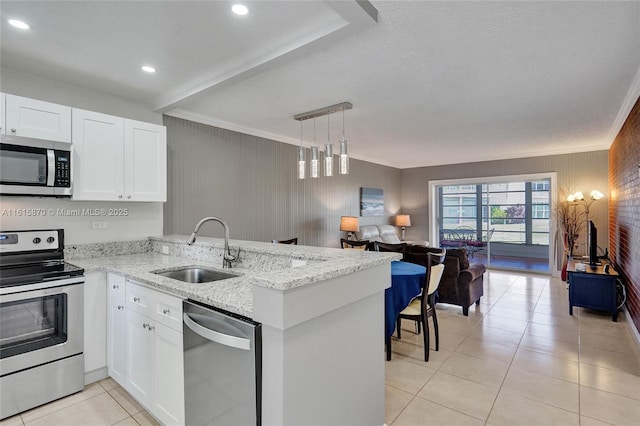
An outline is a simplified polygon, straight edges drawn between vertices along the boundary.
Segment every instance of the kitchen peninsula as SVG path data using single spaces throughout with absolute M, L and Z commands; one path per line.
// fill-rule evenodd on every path
M 398 254 L 287 245 L 231 240 L 231 247 L 234 252 L 240 247 L 240 258 L 228 272 L 235 273 L 237 277 L 209 283 L 186 283 L 154 274 L 150 271 L 175 269 L 194 265 L 222 269 L 223 239 L 199 237 L 193 246 L 185 245 L 188 236 L 152 237 L 147 241 L 67 247 L 67 260 L 86 269 L 88 276 L 108 272 L 118 274 L 137 283 L 183 299 L 190 299 L 244 316 L 262 324 L 262 423 L 268 425 L 352 424 L 382 425 L 384 421 L 384 291 L 390 284 L 390 262 L 398 258 Z

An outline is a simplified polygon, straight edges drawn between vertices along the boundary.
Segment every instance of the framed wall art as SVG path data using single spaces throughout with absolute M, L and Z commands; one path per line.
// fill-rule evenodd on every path
M 360 191 L 360 204 L 361 216 L 384 216 L 384 207 L 383 190 L 375 188 L 368 188 L 362 187 Z

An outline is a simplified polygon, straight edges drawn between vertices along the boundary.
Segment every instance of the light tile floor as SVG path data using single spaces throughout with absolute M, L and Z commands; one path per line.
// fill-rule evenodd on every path
M 422 337 L 414 334 L 412 321 L 403 322 L 403 338 L 392 340 L 393 359 L 386 363 L 386 423 L 390 426 L 423 425 L 640 425 L 640 350 L 622 314 L 614 324 L 608 314 L 575 308 L 573 317 L 569 316 L 566 283 L 546 276 L 494 271 L 488 271 L 485 280 L 485 293 L 479 306 L 472 307 L 468 317 L 463 317 L 460 306 L 438 305 L 440 332 L 440 350 L 435 352 L 433 335 L 429 363 L 423 361 Z M 84 425 L 153 425 L 157 423 L 138 403 L 110 378 L 87 386 L 84 391 L 28 411 L 0 422 L 0 426 L 31 425 L 63 426 Z
M 612 322 L 609 314 L 574 307 L 574 316 L 568 315 L 568 293 L 565 282 L 546 276 L 492 270 L 486 273 L 484 294 L 480 305 L 470 309 L 469 317 L 464 317 L 460 307 L 441 304 L 437 306 L 440 334 L 440 350 L 436 353 L 432 326 L 430 361 L 425 363 L 421 336 L 414 335 L 414 322 L 403 321 L 402 340 L 392 338 L 392 360 L 386 364 L 386 423 L 390 426 L 423 425 L 640 425 L 640 348 L 624 316 L 619 314 L 617 323 Z
M 149 415 L 129 394 L 112 379 L 109 378 L 86 386 L 83 391 L 38 407 L 1 421 L 0 426 L 17 426 L 21 425 L 34 426 L 102 426 L 112 425 L 125 426 L 135 426 L 140 425 L 147 426 L 158 425 L 154 418 Z

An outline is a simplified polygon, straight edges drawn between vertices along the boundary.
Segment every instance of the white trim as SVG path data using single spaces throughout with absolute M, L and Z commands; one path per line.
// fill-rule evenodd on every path
M 549 236 L 549 251 L 548 255 L 550 271 L 551 275 L 555 277 L 559 276 L 557 260 L 557 256 L 555 256 L 555 245 L 554 236 L 556 232 L 556 223 L 552 218 L 551 211 L 553 203 L 557 200 L 557 172 L 546 172 L 542 173 L 538 173 L 518 175 L 509 175 L 471 178 L 463 178 L 436 180 L 432 180 L 428 182 L 428 198 L 430 205 L 428 216 L 431 240 L 437 245 L 437 222 L 435 219 L 437 216 L 438 200 L 436 187 L 443 185 L 453 185 L 470 184 L 526 181 L 550 179 L 550 203 Z
M 640 69 L 639 67 L 632 81 L 631 85 L 614 121 L 607 137 L 608 147 L 610 148 L 625 122 L 635 104 L 640 96 Z

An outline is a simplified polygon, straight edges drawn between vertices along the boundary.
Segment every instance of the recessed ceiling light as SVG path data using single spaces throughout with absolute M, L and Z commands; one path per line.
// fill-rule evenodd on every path
M 156 69 L 154 67 L 150 66 L 142 66 L 142 70 L 147 73 L 155 73 L 156 71 Z
M 30 29 L 30 26 L 26 23 L 20 20 L 14 19 L 8 19 L 8 23 L 14 27 L 19 29 L 26 30 Z
M 233 10 L 231 11 L 237 15 L 238 15 L 242 16 L 247 15 L 249 10 L 248 9 L 245 5 L 239 4 L 234 4 L 231 9 Z

